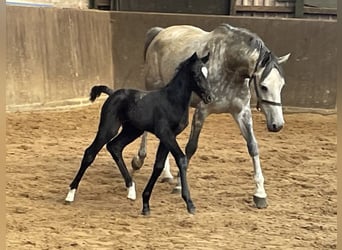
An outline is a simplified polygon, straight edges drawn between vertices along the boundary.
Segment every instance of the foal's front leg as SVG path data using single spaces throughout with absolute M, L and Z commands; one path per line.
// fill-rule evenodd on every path
M 195 207 L 191 199 L 190 194 L 190 193 L 187 181 L 187 176 L 188 160 L 185 154 L 183 153 L 176 140 L 176 137 L 171 132 L 169 134 L 168 131 L 163 131 L 163 133 L 161 137 L 160 138 L 161 142 L 165 145 L 172 154 L 175 159 L 177 165 L 179 169 L 179 176 L 181 185 L 182 195 L 183 200 L 186 202 L 188 212 L 192 214 L 196 213 L 195 212 Z
M 253 128 L 253 124 L 251 111 L 249 107 L 244 109 L 240 113 L 232 114 L 239 127 L 243 136 L 246 140 L 249 154 L 253 160 L 254 174 L 254 179 L 256 186 L 256 190 L 253 197 L 254 202 L 257 208 L 267 208 L 267 202 L 266 198 L 267 196 L 266 192 L 264 188 L 264 178 L 262 172 L 259 156 L 258 144 L 254 135 Z
M 190 160 L 196 151 L 198 146 L 199 136 L 205 120 L 208 115 L 208 112 L 206 107 L 204 103 L 200 103 L 198 107 L 196 109 L 193 116 L 191 130 L 190 136 L 188 142 L 186 146 L 186 155 L 189 162 Z M 173 190 L 173 193 L 180 193 L 182 188 L 179 173 L 178 174 L 177 183 Z
M 167 157 L 169 151 L 168 150 L 162 143 L 160 143 L 157 151 L 156 158 L 152 174 L 144 190 L 142 195 L 143 201 L 143 207 L 142 214 L 145 215 L 149 215 L 150 213 L 150 209 L 149 202 L 152 192 L 154 186 L 163 169 L 165 160 Z

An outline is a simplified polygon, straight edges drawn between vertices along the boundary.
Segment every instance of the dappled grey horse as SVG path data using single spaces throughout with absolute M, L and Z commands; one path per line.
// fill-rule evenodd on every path
M 206 104 L 193 94 L 191 104 L 195 109 L 193 117 L 190 137 L 186 147 L 186 155 L 190 161 L 197 148 L 199 135 L 206 117 L 213 113 L 230 113 L 238 125 L 247 144 L 248 151 L 253 163 L 256 188 L 253 199 L 258 208 L 267 207 L 266 194 L 264 187 L 264 179 L 260 162 L 258 146 L 253 130 L 253 123 L 250 105 L 251 95 L 251 86 L 255 90 L 257 101 L 257 108 L 263 112 L 266 118 L 268 131 L 279 132 L 284 124 L 281 102 L 281 91 L 285 83 L 283 71 L 280 65 L 288 60 L 290 54 L 280 57 L 275 56 L 266 46 L 260 37 L 246 29 L 234 27 L 223 23 L 209 33 L 196 27 L 187 25 L 173 26 L 167 28 L 153 27 L 147 33 L 145 48 L 145 83 L 148 90 L 158 89 L 165 85 L 171 78 L 175 69 L 179 63 L 195 51 L 201 56 L 209 51 L 211 56 L 208 65 L 208 82 L 214 99 L 211 104 Z M 146 153 L 146 132 L 142 138 L 141 146 L 137 155 L 132 160 L 132 169 L 138 169 L 142 166 Z M 167 158 L 164 170 L 165 175 L 172 178 L 169 168 L 169 163 Z M 179 177 L 176 189 L 180 189 Z

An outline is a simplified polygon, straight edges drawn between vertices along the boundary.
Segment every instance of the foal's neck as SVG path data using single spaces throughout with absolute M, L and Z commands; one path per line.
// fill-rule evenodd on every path
M 176 105 L 179 104 L 183 106 L 184 107 L 188 107 L 190 102 L 192 91 L 192 81 L 190 73 L 188 71 L 182 72 L 181 71 L 177 73 L 166 87 L 166 90 L 168 98 L 172 103 Z

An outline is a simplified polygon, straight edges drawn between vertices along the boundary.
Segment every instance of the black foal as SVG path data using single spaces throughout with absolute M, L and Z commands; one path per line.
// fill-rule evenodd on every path
M 188 165 L 187 158 L 179 146 L 176 140 L 176 136 L 185 129 L 188 123 L 189 104 L 192 92 L 194 92 L 206 103 L 211 102 L 211 97 L 206 87 L 208 84 L 206 79 L 208 71 L 204 64 L 209 60 L 209 54 L 202 58 L 198 58 L 196 52 L 192 56 L 180 64 L 175 75 L 168 85 L 159 90 L 148 92 L 130 89 L 120 89 L 114 92 L 105 86 L 94 86 L 91 91 L 91 101 L 94 101 L 102 92 L 110 94 L 102 107 L 99 128 L 93 143 L 86 149 L 83 157 L 79 171 L 70 185 L 70 190 L 65 201 L 72 202 L 81 179 L 86 170 L 93 161 L 100 150 L 106 143 L 108 150 L 117 164 L 128 189 L 128 198 L 135 200 L 135 189 L 134 184 L 123 160 L 122 153 L 123 149 L 146 131 L 155 134 L 160 141 L 152 174 L 143 192 L 143 207 L 142 214 L 147 215 L 150 213 L 149 201 L 154 186 L 163 169 L 165 160 L 169 152 L 174 156 L 179 169 L 182 187 L 182 196 L 186 203 L 188 212 L 195 213 L 195 207 L 191 199 L 186 177 L 187 165 Z M 121 132 L 117 135 L 120 126 L 122 126 Z

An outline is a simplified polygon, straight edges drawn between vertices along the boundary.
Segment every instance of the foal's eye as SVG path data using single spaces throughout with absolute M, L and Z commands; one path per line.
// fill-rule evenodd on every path
M 261 86 L 261 90 L 265 92 L 269 91 L 267 90 L 269 89 L 265 86 Z

